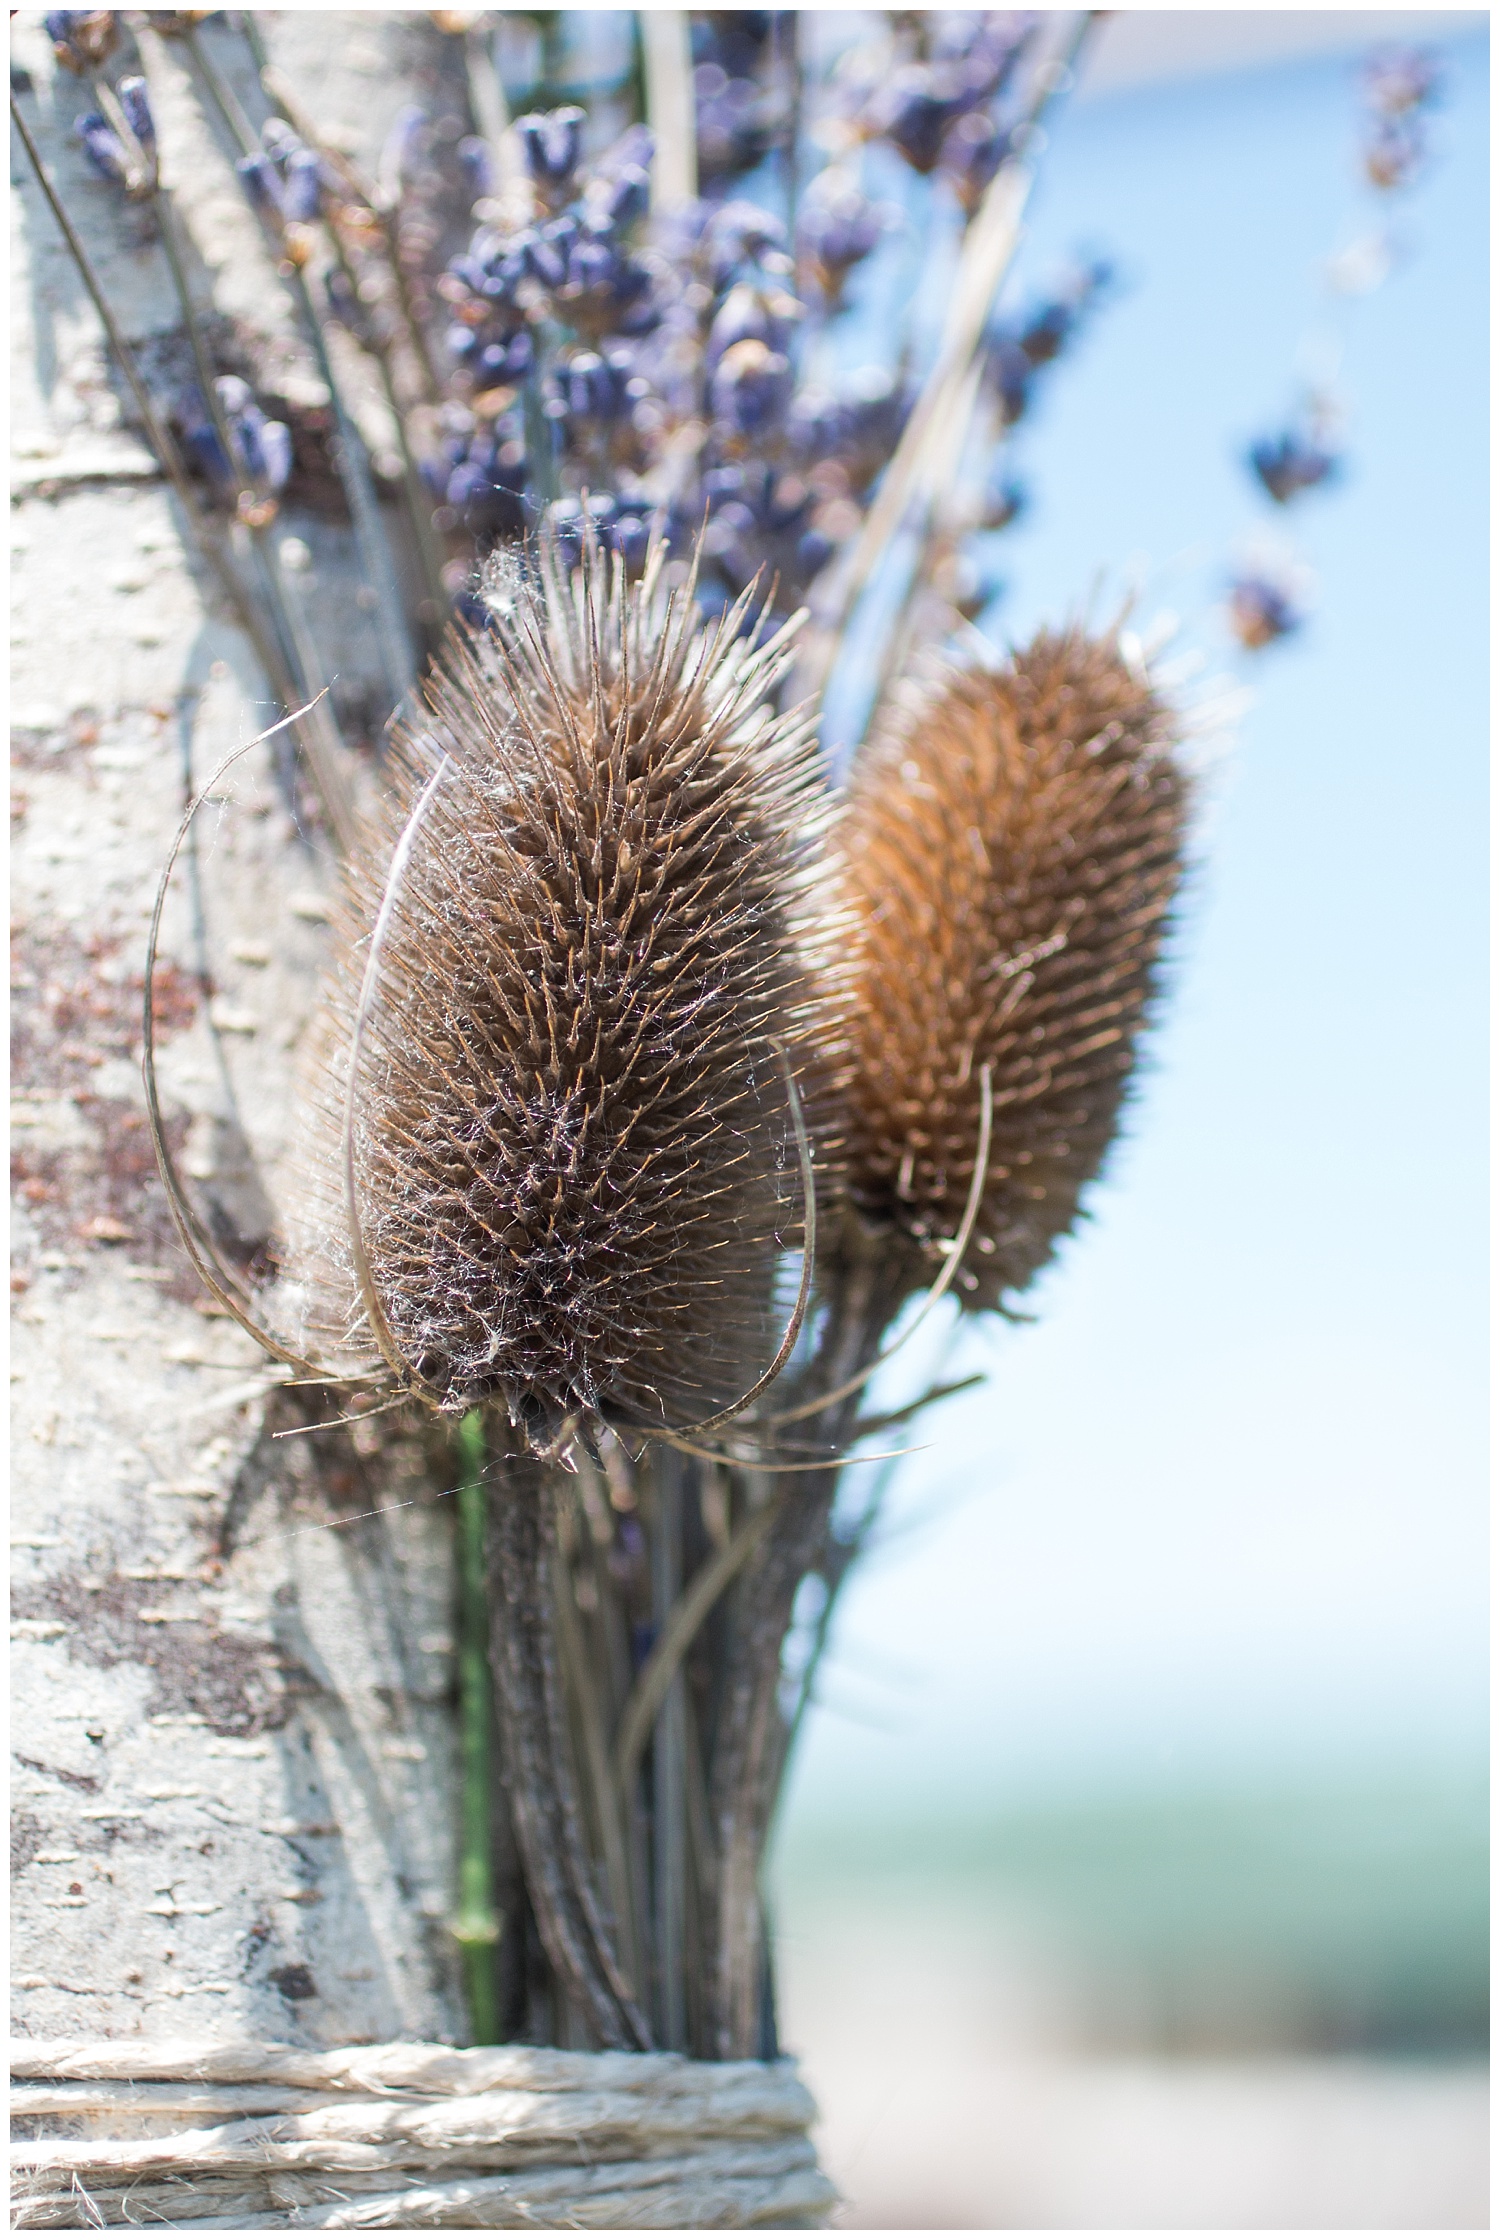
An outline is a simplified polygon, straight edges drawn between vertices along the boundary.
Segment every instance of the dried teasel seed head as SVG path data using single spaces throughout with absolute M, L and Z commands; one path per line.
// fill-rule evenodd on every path
M 768 699 L 791 651 L 783 641 L 755 652 L 749 601 L 705 631 L 689 590 L 666 591 L 659 549 L 637 584 L 591 541 L 573 570 L 547 542 L 525 563 L 493 561 L 484 587 L 487 627 L 455 629 L 426 687 L 426 711 L 396 736 L 398 776 L 381 831 L 354 872 L 342 1009 L 345 1052 L 369 971 L 352 1091 L 336 1063 L 323 1101 L 350 1111 L 354 1201 L 368 1269 L 348 1245 L 334 1247 L 350 1337 L 378 1337 L 395 1371 L 443 1411 L 500 1400 L 540 1445 L 575 1416 L 642 1428 L 695 1421 L 735 1401 L 776 1348 L 776 1269 L 801 1236 L 803 1188 L 785 1073 L 809 1067 L 810 989 L 798 942 L 827 811 L 810 723 L 773 716 Z M 385 901 L 377 965 L 366 964 Z
M 913 694 L 856 768 L 835 833 L 840 896 L 850 919 L 841 978 L 849 1188 L 865 1213 L 891 1221 L 933 1258 L 959 1228 L 976 1167 L 982 1067 L 992 1068 L 993 1128 L 986 1184 L 956 1289 L 967 1306 L 995 1306 L 1029 1282 L 1076 1218 L 1081 1190 L 1098 1169 L 1116 1128 L 1183 866 L 1188 783 L 1173 756 L 1174 718 L 1112 642 L 1075 631 L 1041 634 L 1002 670 L 951 673 Z

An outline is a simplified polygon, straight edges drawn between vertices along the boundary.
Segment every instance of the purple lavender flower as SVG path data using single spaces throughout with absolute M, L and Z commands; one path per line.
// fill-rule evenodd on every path
M 705 182 L 729 179 L 751 171 L 764 157 L 774 137 L 774 126 L 761 87 L 750 77 L 731 77 L 718 62 L 702 62 L 693 72 L 699 173 Z
M 172 414 L 189 457 L 206 479 L 227 495 L 244 482 L 274 493 L 285 487 L 294 463 L 291 434 L 284 423 L 267 419 L 248 384 L 237 376 L 224 376 L 214 384 L 235 457 L 232 462 L 226 457 L 215 425 L 200 391 L 193 385 L 180 393 Z
M 496 184 L 493 160 L 488 143 L 481 137 L 469 135 L 459 140 L 456 152 L 467 178 L 471 195 L 475 201 L 494 195 Z
M 1112 267 L 1102 258 L 1080 262 L 1058 284 L 1054 293 L 1021 311 L 992 321 L 985 343 L 985 381 L 999 401 L 1006 425 L 1014 425 L 1023 416 L 1030 402 L 1033 379 L 1039 369 L 1055 361 L 1072 342 L 1085 319 L 1113 279 Z
M 646 161 L 623 163 L 609 173 L 591 181 L 586 192 L 587 222 L 592 230 L 613 235 L 628 231 L 646 215 L 650 201 L 649 150 Z
M 803 307 L 782 289 L 773 291 L 742 281 L 731 288 L 711 321 L 704 347 L 705 362 L 711 369 L 733 346 L 750 341 L 761 343 L 770 351 L 785 352 Z
M 534 184 L 548 202 L 555 205 L 568 200 L 573 191 L 573 182 L 582 151 L 582 134 L 586 118 L 583 109 L 569 106 L 547 113 L 533 113 L 517 119 L 516 129 L 521 138 L 526 166 Z
M 439 459 L 424 470 L 441 501 L 433 523 L 442 532 L 461 528 L 473 537 L 488 542 L 521 534 L 527 523 L 528 464 L 524 439 L 517 416 L 506 412 L 492 421 L 469 421 L 467 426 L 455 424 Z
M 1405 47 L 1389 47 L 1377 50 L 1367 61 L 1362 78 L 1367 103 L 1376 113 L 1393 118 L 1432 105 L 1439 95 L 1440 78 L 1435 55 L 1422 50 Z
M 839 301 L 851 269 L 870 255 L 900 216 L 892 206 L 873 203 L 856 188 L 827 171 L 816 178 L 802 203 L 797 222 L 798 252 L 818 288 L 831 303 Z
M 278 217 L 283 214 L 283 199 L 281 179 L 270 157 L 262 152 L 254 152 L 237 159 L 236 170 L 253 205 Z
M 1268 574 L 1250 570 L 1238 577 L 1230 587 L 1228 617 L 1233 633 L 1246 650 L 1258 651 L 1297 632 L 1307 620 L 1285 585 L 1272 580 Z
M 155 147 L 156 133 L 146 80 L 139 75 L 121 79 L 116 89 L 122 110 L 131 130 L 143 149 L 149 153 Z
M 128 171 L 124 149 L 116 133 L 98 112 L 88 112 L 75 119 L 74 134 L 81 144 L 85 155 L 92 166 L 101 177 L 115 184 L 126 184 Z
M 1012 134 L 1010 128 L 999 123 L 987 109 L 974 109 L 961 114 L 944 138 L 938 164 L 953 186 L 962 207 L 970 214 L 977 210 L 992 179 L 1012 150 Z
M 1366 138 L 1362 158 L 1365 175 L 1370 184 L 1382 192 L 1399 191 L 1413 184 L 1426 162 L 1428 150 L 1426 134 L 1415 115 L 1380 119 Z
M 619 420 L 628 408 L 629 398 L 630 360 L 627 352 L 612 352 L 606 357 L 595 351 L 580 351 L 569 358 L 558 371 L 558 386 L 570 420 L 607 423 Z
M 288 222 L 310 223 L 318 217 L 321 208 L 323 185 L 321 160 L 314 151 L 299 144 L 287 151 L 284 164 L 283 211 Z
M 938 69 L 926 63 L 912 62 L 899 66 L 871 103 L 868 123 L 876 134 L 889 140 L 913 170 L 925 176 L 936 168 L 949 128 L 966 105 L 965 90 L 956 72 Z
M 116 43 L 117 33 L 114 11 L 54 11 L 44 14 L 44 25 L 58 61 L 77 74 L 101 67 Z
M 1337 455 L 1315 439 L 1290 428 L 1276 438 L 1262 438 L 1252 445 L 1247 455 L 1249 465 L 1268 495 L 1279 505 L 1285 505 L 1305 491 L 1336 479 L 1341 464 Z
M 745 442 L 764 437 L 782 425 L 792 396 L 794 378 L 788 358 L 758 339 L 748 339 L 732 343 L 719 360 L 710 383 L 710 404 L 716 423 L 732 438 Z
M 709 212 L 698 235 L 709 278 L 717 294 L 748 269 L 786 271 L 786 264 L 777 265 L 774 260 L 785 257 L 786 233 L 780 221 L 758 205 L 736 200 Z

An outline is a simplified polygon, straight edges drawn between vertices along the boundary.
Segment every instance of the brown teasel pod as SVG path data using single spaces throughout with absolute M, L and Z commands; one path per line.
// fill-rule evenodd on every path
M 392 749 L 393 783 L 377 829 L 351 868 L 341 970 L 321 1044 L 323 1136 L 341 1135 L 300 1226 L 316 1262 L 309 1331 L 346 1349 L 378 1345 L 389 1377 L 445 1413 L 498 1402 L 540 1451 L 572 1420 L 678 1430 L 731 1405 L 765 1366 L 787 1317 L 773 1308 L 780 1257 L 801 1243 L 805 1186 L 791 1080 L 816 1073 L 806 933 L 827 799 L 811 723 L 773 714 L 770 696 L 790 657 L 789 628 L 756 651 L 753 595 L 704 628 L 688 585 L 669 592 L 659 547 L 638 583 L 592 541 L 574 567 L 547 541 L 523 559 L 496 557 L 483 580 L 484 625 L 456 626 Z
M 1077 1218 L 1081 1193 L 1108 1151 L 1158 983 L 1162 947 L 1182 874 L 1190 785 L 1175 756 L 1175 718 L 1113 641 L 1074 630 L 1041 633 L 1002 668 L 951 671 L 912 693 L 854 770 L 835 832 L 839 893 L 848 917 L 841 977 L 848 1187 L 864 1213 L 893 1224 L 920 1247 L 912 1281 L 958 1234 L 974 1181 L 981 1122 L 981 1071 L 990 1068 L 993 1119 L 982 1197 L 955 1289 L 967 1307 L 994 1307 L 1027 1285 Z

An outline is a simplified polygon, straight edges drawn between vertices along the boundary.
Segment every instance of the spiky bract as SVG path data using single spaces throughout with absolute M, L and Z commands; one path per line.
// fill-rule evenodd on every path
M 982 1066 L 992 1066 L 993 1136 L 985 1189 L 958 1286 L 966 1305 L 991 1306 L 1028 1283 L 1076 1216 L 1081 1189 L 1098 1168 L 1115 1128 L 1181 871 L 1187 798 L 1167 710 L 1110 643 L 1075 631 L 1041 634 L 1003 670 L 951 673 L 911 698 L 857 768 L 836 830 L 843 898 L 851 917 L 843 990 L 848 1096 L 847 1160 L 851 1191 L 867 1212 L 891 1220 L 932 1253 L 957 1231 L 975 1173 Z
M 799 1238 L 802 1192 L 778 1043 L 800 1067 L 806 998 L 795 932 L 823 788 L 809 726 L 772 717 L 766 699 L 785 661 L 777 644 L 753 652 L 745 604 L 703 632 L 690 593 L 663 590 L 659 554 L 639 585 L 596 549 L 572 572 L 546 547 L 526 576 L 511 562 L 486 580 L 487 628 L 455 632 L 426 689 L 430 722 L 409 724 L 397 744 L 403 768 L 381 862 L 443 754 L 449 759 L 398 867 L 355 1086 L 354 1167 L 370 1279 L 401 1364 L 445 1410 L 497 1398 L 536 1433 L 583 1413 L 634 1426 L 693 1420 L 734 1400 L 776 1344 L 769 1320 L 778 1254 Z M 367 926 L 390 873 L 365 873 Z

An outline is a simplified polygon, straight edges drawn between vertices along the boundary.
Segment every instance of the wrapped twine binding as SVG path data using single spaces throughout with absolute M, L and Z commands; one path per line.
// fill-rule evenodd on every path
M 24 2041 L 12 2042 L 12 2221 L 18 2228 L 164 2224 L 180 2230 L 821 2227 L 837 2201 L 807 2136 L 815 2105 L 790 2062 L 697 2063 L 675 2054 L 579 2053 L 524 2046 L 468 2049 L 405 2042 L 311 2053 L 263 2041 Z

